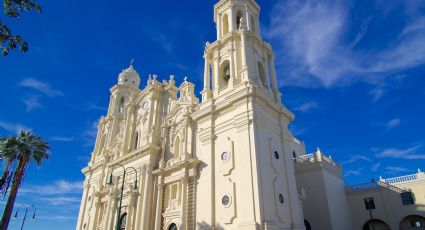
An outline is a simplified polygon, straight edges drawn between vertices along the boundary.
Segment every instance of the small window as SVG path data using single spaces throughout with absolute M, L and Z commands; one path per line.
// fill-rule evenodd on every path
M 372 198 L 365 198 L 364 201 L 366 209 L 367 210 L 372 210 L 376 209 L 375 206 L 374 199 Z
M 296 159 L 297 158 L 297 154 L 294 150 L 293 152 L 293 158 Z
M 237 14 L 236 19 L 237 29 L 240 29 L 241 20 L 243 16 L 241 11 L 240 10 Z
M 223 23 L 223 36 L 227 34 L 229 31 L 229 20 L 227 14 L 226 14 L 222 17 Z
M 258 75 L 262 85 L 266 88 L 268 88 L 267 80 L 263 64 L 260 62 L 258 62 Z
M 274 151 L 274 155 L 277 160 L 280 158 L 280 155 L 278 151 Z
M 403 192 L 402 194 L 401 192 L 401 197 L 403 205 L 410 205 L 415 203 L 414 200 L 414 198 L 412 192 Z
M 279 201 L 282 205 L 284 202 L 284 198 L 282 194 L 279 194 Z
M 139 136 L 139 132 L 136 132 L 135 141 L 134 146 L 134 150 L 137 150 L 138 148 Z
M 227 195 L 226 195 L 222 197 L 222 204 L 225 206 L 229 205 L 230 201 L 230 197 Z
M 121 98 L 120 104 L 119 107 L 119 112 L 122 113 L 124 112 L 124 102 L 125 104 L 124 98 Z

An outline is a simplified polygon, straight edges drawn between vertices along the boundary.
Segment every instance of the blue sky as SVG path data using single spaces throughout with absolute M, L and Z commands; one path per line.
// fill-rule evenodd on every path
M 0 111 L 0 135 L 11 135 L 22 129 L 29 129 L 45 138 L 52 146 L 51 158 L 40 167 L 30 167 L 17 202 L 21 204 L 35 204 L 38 208 L 38 220 L 27 223 L 28 229 L 75 229 L 83 177 L 80 171 L 89 159 L 96 133 L 97 119 L 106 113 L 109 97 L 109 88 L 116 83 L 119 72 L 128 66 L 131 59 L 135 58 L 135 67 L 141 75 L 143 88 L 150 73 L 166 79 L 172 73 L 180 83 L 186 74 L 197 86 L 197 91 L 201 92 L 203 68 L 203 48 L 206 41 L 214 41 L 216 34 L 213 20 L 213 0 L 150 1 L 75 0 L 71 1 L 41 1 L 44 13 L 26 15 L 16 22 L 0 16 L 14 31 L 23 35 L 30 43 L 30 51 L 25 54 L 13 52 L 7 57 L 0 57 L 0 100 L 2 107 Z M 276 53 L 278 76 L 284 103 L 298 116 L 290 128 L 297 137 L 305 142 L 310 153 L 317 147 L 343 164 L 346 183 L 354 183 L 366 181 L 373 177 L 391 177 L 413 173 L 419 168 L 424 169 L 425 155 L 425 2 L 421 0 L 315 0 L 257 0 L 262 7 L 261 21 L 263 38 L 271 43 Z M 18 221 L 12 221 L 11 229 L 17 229 Z

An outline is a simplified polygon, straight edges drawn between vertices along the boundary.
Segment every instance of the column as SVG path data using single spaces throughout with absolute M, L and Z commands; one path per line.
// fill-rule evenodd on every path
M 87 198 L 90 185 L 87 180 L 84 183 L 84 189 L 83 193 L 82 200 L 80 207 L 79 215 L 77 225 L 77 230 L 81 230 L 82 229 L 82 225 L 84 221 L 84 217 L 86 209 Z
M 137 203 L 136 217 L 135 220 L 136 224 L 135 225 L 135 229 L 141 229 L 142 214 L 143 210 L 142 208 L 143 202 L 146 202 L 143 200 L 144 196 L 143 192 L 144 190 L 144 186 L 142 186 L 142 184 L 146 179 L 146 167 L 144 166 L 141 170 L 139 184 L 139 195 Z
M 116 195 L 114 193 L 112 200 L 113 198 L 113 203 L 109 213 L 109 219 L 107 219 L 107 228 L 106 226 L 105 230 L 113 230 L 115 226 L 114 225 L 116 219 L 116 215 L 118 203 L 118 199 L 114 196 Z
M 222 22 L 222 17 L 221 12 L 219 15 L 218 13 L 217 26 L 217 39 L 220 40 L 221 38 L 222 30 L 221 32 L 222 28 L 222 25 L 221 20 Z
M 145 183 L 144 191 L 143 196 L 144 204 L 143 202 L 142 219 L 142 225 L 140 226 L 144 226 L 140 229 L 151 229 L 149 225 L 151 207 L 151 200 L 149 196 L 151 193 L 152 195 L 152 167 L 149 165 L 147 168 Z
M 250 19 L 249 11 L 247 5 L 245 5 L 245 14 L 247 29 L 250 31 L 254 32 L 252 28 L 251 22 Z
M 187 195 L 186 197 L 187 189 L 187 175 L 184 175 L 181 182 L 182 183 L 181 200 L 181 206 L 180 227 L 179 229 L 185 229 L 186 223 L 186 201 Z
M 219 60 L 220 62 L 219 54 L 217 51 L 216 56 L 217 57 L 214 57 L 214 89 L 214 95 L 218 96 L 219 85 L 220 69 L 220 65 Z
M 161 226 L 161 222 L 162 218 L 161 219 L 162 211 L 163 193 L 163 181 L 162 176 L 159 176 L 158 179 L 157 190 L 158 192 L 157 197 L 156 210 L 155 219 L 155 223 L 154 230 L 160 230 Z
M 137 192 L 133 191 L 131 191 L 129 192 L 130 198 L 128 206 L 127 218 L 126 229 L 131 230 L 129 229 L 133 229 L 132 226 L 134 226 L 135 214 L 134 216 L 135 201 L 137 196 Z
M 229 23 L 229 31 L 232 32 L 236 30 L 237 30 L 236 25 L 235 17 L 234 13 L 234 9 L 233 4 L 230 4 L 230 13 L 228 19 L 229 21 L 228 25 Z
M 100 194 L 96 194 L 96 196 L 95 194 L 96 200 L 94 204 L 95 206 L 95 210 L 94 214 L 95 213 L 93 221 L 93 229 L 97 228 L 97 227 L 99 223 L 98 224 L 99 216 L 102 214 L 100 213 L 101 209 L 100 208 L 102 204 L 101 202 L 101 198 Z
M 271 55 L 270 59 L 269 60 L 271 74 L 272 80 L 272 88 L 276 102 L 281 102 L 280 94 L 278 88 L 278 84 L 276 75 L 276 71 L 274 61 L 274 55 Z
M 113 209 L 114 201 L 114 196 L 111 192 L 109 195 L 109 199 L 107 208 L 106 215 L 103 228 L 104 230 L 108 229 L 109 219 L 111 218 L 110 216 L 112 207 Z
M 205 101 L 211 98 L 211 72 L 210 61 L 207 54 L 204 54 L 205 63 L 204 70 L 204 88 L 202 92 L 202 101 Z
M 231 76 L 230 78 L 228 87 L 231 88 L 233 88 L 234 84 L 234 80 L 236 76 L 235 71 L 235 61 L 233 53 L 234 53 L 234 42 L 232 41 L 231 49 L 228 51 L 230 55 L 230 68 Z

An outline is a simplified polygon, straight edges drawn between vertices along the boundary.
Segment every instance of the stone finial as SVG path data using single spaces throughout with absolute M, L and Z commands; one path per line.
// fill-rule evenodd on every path
M 382 176 L 379 176 L 379 181 L 383 181 L 384 180 Z
M 149 73 L 148 82 L 147 84 L 149 85 L 151 83 L 152 79 L 152 75 L 150 74 Z
M 418 169 L 418 173 L 422 173 L 421 169 L 419 167 Z
M 134 66 L 133 65 L 135 61 L 135 59 L 133 57 L 130 62 L 130 66 Z
M 184 82 L 187 82 L 188 77 L 186 75 L 184 78 Z

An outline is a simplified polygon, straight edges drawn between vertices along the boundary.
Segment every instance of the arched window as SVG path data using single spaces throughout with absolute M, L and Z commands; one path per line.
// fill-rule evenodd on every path
M 251 31 L 255 33 L 256 31 L 256 21 L 254 16 L 252 14 L 251 16 L 251 24 L 250 22 L 251 26 Z
M 169 226 L 168 230 L 177 230 L 177 225 L 173 223 Z
M 127 229 L 126 228 L 127 220 L 127 213 L 123 213 L 125 214 L 122 214 L 120 218 L 120 222 L 119 224 L 120 228 L 118 229 L 123 230 Z
M 124 97 L 122 97 L 120 101 L 119 108 L 119 112 L 122 113 L 124 112 L 124 106 L 125 100 L 124 102 Z
M 138 149 L 139 137 L 139 133 L 137 130 L 135 136 L 134 149 L 137 150 Z
M 222 87 L 227 86 L 231 76 L 230 69 L 230 62 L 227 60 L 221 64 L 221 70 L 219 82 L 219 86 Z
M 173 148 L 174 152 L 173 150 L 173 154 L 174 158 L 177 158 L 180 154 L 180 150 L 181 140 L 179 136 L 177 136 L 174 141 Z
M 265 71 L 262 63 L 260 62 L 258 62 L 258 71 L 259 77 L 263 86 L 267 88 L 268 88 L 267 80 L 265 75 Z
M 229 22 L 228 15 L 226 14 L 224 14 L 222 18 L 223 28 L 223 35 L 227 34 L 229 31 Z
M 242 12 L 240 11 L 239 10 L 236 16 L 236 21 L 237 29 L 240 29 L 240 26 L 241 20 L 243 16 Z

